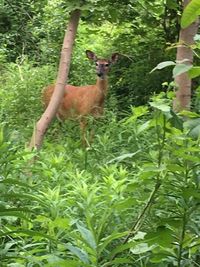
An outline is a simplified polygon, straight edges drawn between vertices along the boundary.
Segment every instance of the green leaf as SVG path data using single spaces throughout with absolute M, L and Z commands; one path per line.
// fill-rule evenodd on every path
M 148 107 L 146 106 L 141 106 L 137 107 L 131 107 L 132 115 L 125 121 L 125 125 L 131 123 L 135 122 L 137 119 L 138 118 L 148 113 L 149 111 L 148 112 Z
M 61 258 L 55 255 L 48 255 L 47 254 L 46 259 L 48 262 L 48 264 L 43 265 L 46 267 L 64 267 L 68 266 L 73 267 L 78 267 L 80 266 L 80 262 L 77 258 L 77 260 L 63 259 L 61 259 Z
M 137 133 L 139 134 L 144 131 L 148 129 L 149 129 L 150 125 L 150 121 L 147 121 L 141 125 L 138 126 Z
M 174 154 L 182 158 L 183 159 L 184 159 L 188 161 L 194 162 L 195 163 L 199 163 L 200 159 L 199 161 L 199 157 L 190 155 L 190 154 L 183 153 L 176 151 L 174 151 Z
M 192 0 L 186 7 L 183 12 L 181 19 L 181 27 L 184 28 L 188 27 L 189 25 L 197 19 L 198 15 L 200 15 L 200 1 L 198 0 Z
M 114 208 L 118 211 L 123 211 L 128 208 L 130 208 L 134 205 L 137 204 L 137 200 L 132 197 L 127 197 L 127 198 L 121 201 L 118 201 L 114 206 Z
M 84 263 L 89 264 L 89 258 L 86 252 L 79 248 L 74 246 L 70 243 L 69 244 L 68 242 L 67 247 L 71 252 L 71 253 L 75 255 Z
M 134 237 L 133 236 L 132 240 L 139 240 L 144 239 L 145 235 L 146 237 L 146 232 L 144 232 L 138 231 Z
M 95 239 L 92 232 L 84 227 L 77 223 L 77 226 L 78 230 L 80 233 L 82 237 L 90 247 L 94 250 L 95 250 L 97 246 L 96 243 Z
M 137 244 L 133 249 L 132 247 L 130 250 L 132 253 L 137 255 L 138 254 L 147 253 L 145 252 L 151 251 L 154 247 L 155 249 L 156 245 L 152 245 L 150 246 L 146 243 L 141 243 Z
M 10 231 L 2 233 L 0 233 L 0 237 L 12 235 L 14 234 L 16 237 L 16 234 L 20 234 L 24 235 L 33 236 L 31 237 L 37 236 L 49 239 L 53 241 L 55 241 L 55 239 L 54 239 L 50 236 L 36 231 L 26 230 L 18 230 L 14 231 Z
M 188 110 L 184 110 L 179 113 L 182 117 L 183 116 L 189 118 L 196 118 L 200 119 L 199 116 L 200 115 L 194 112 L 192 112 Z M 189 120 L 194 122 L 196 120 Z M 188 122 L 187 120 L 186 123 Z
M 160 110 L 164 112 L 170 112 L 171 108 L 169 105 L 161 102 L 162 103 L 158 102 L 152 102 L 148 103 L 151 104 L 149 105 Z
M 197 77 L 200 76 L 200 67 L 192 67 L 189 71 L 188 73 L 190 78 L 192 79 Z
M 173 232 L 169 229 L 167 227 L 160 225 L 155 232 L 150 232 L 145 236 L 145 240 L 149 245 L 153 245 L 157 244 L 163 247 L 170 247 L 172 242 L 173 242 L 175 238 L 173 236 Z
M 115 162 L 120 162 L 124 160 L 124 159 L 131 158 L 140 152 L 140 150 L 137 151 L 133 153 L 127 153 L 117 157 L 109 161 L 108 164 Z
M 162 69 L 169 66 L 176 65 L 176 63 L 172 61 L 164 61 L 166 62 L 162 62 L 157 65 L 154 69 L 152 69 L 150 73 L 154 72 L 153 71 Z
M 197 189 L 192 187 L 188 187 L 184 189 L 183 188 L 182 194 L 185 200 L 186 198 L 187 200 L 187 201 L 192 197 L 194 197 L 196 199 L 200 199 L 200 194 L 199 189 Z
M 169 9 L 178 10 L 179 6 L 174 0 L 167 0 L 166 3 L 166 5 Z
M 180 63 L 182 64 L 178 64 L 174 67 L 173 72 L 173 77 L 175 77 L 188 71 L 194 66 L 190 65 L 184 64 Z
M 180 166 L 177 164 L 169 164 L 168 166 L 167 164 L 167 169 L 172 172 L 183 172 L 184 171 L 184 167 Z
M 200 41 L 200 34 L 196 34 L 194 37 L 194 41 Z
M 196 138 L 200 137 L 200 124 L 198 125 L 191 130 L 189 134 L 191 136 L 195 138 Z
M 69 229 L 70 221 L 68 218 L 62 218 L 58 217 L 52 222 L 52 226 L 53 225 L 58 228 L 61 229 L 65 230 L 68 229 Z
M 135 243 L 137 242 L 133 241 L 131 242 L 117 246 L 111 253 L 110 255 L 111 259 L 113 255 L 117 254 L 133 247 L 137 244 Z
M 0 209 L 0 217 L 9 217 L 11 216 L 23 219 L 28 221 L 32 221 L 31 220 L 27 218 L 25 214 L 24 214 L 25 212 L 30 213 L 31 211 L 27 209 L 23 208 L 19 209 L 21 208 L 15 209 L 17 208 L 11 208 L 9 209 Z
M 101 243 L 98 247 L 99 254 L 101 254 L 107 246 L 109 244 L 114 240 L 125 236 L 129 233 L 126 231 L 127 232 L 119 233 L 114 233 L 107 237 L 101 240 Z
M 198 138 L 200 135 L 200 118 L 194 118 L 196 119 L 191 119 L 187 121 L 184 123 L 184 127 L 187 127 L 185 128 L 190 129 L 189 135 L 190 135 L 195 138 Z
M 174 127 L 182 131 L 183 129 L 183 121 L 171 108 L 170 113 L 172 116 L 169 120 L 169 121 L 173 127 Z
M 153 256 L 150 260 L 150 262 L 155 263 L 159 263 L 164 261 L 165 259 L 166 261 L 167 255 L 165 254 L 158 253 L 160 254 Z
M 132 264 L 133 262 L 133 260 L 130 260 L 126 258 L 115 258 L 112 262 L 112 264 Z

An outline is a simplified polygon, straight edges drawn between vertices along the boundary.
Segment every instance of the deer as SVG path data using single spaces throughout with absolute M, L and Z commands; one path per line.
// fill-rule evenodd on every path
M 64 95 L 60 103 L 56 116 L 60 121 L 64 121 L 68 119 L 78 119 L 80 123 L 80 127 L 82 135 L 82 143 L 85 144 L 86 140 L 85 130 L 87 125 L 87 116 L 91 115 L 95 118 L 102 117 L 104 109 L 104 104 L 108 89 L 108 80 L 107 75 L 109 71 L 112 64 L 118 60 L 119 54 L 114 52 L 109 59 L 98 58 L 96 54 L 90 50 L 86 50 L 86 55 L 89 60 L 95 63 L 97 79 L 95 84 L 92 85 L 76 86 L 68 84 L 65 86 L 65 90 Z M 43 103 L 46 109 L 49 103 L 55 87 L 55 85 L 49 85 L 44 89 L 43 94 Z

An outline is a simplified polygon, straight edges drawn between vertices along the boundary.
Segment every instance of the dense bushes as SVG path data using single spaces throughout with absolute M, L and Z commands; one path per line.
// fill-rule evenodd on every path
M 3 159 L 0 163 L 2 168 L 0 188 L 1 194 L 1 207 L 0 211 L 1 221 L 1 263 L 5 266 L 72 266 L 146 266 L 195 266 L 200 256 L 199 245 L 199 155 L 199 141 L 191 138 L 186 129 L 182 130 L 182 122 L 170 110 L 170 101 L 163 95 L 151 102 L 151 108 L 145 106 L 132 109 L 132 115 L 120 121 L 116 121 L 116 116 L 107 110 L 104 120 L 97 122 L 95 141 L 92 146 L 87 149 L 82 149 L 77 134 L 77 141 L 69 123 L 57 132 L 51 128 L 43 149 L 39 154 L 39 160 L 32 166 L 29 161 L 33 154 L 17 146 L 1 133 L 1 142 L 0 151 L 4 154 L 6 149 L 9 160 L 9 169 L 4 166 Z M 129 242 L 122 245 L 127 237 Z
M 154 16 L 149 16 L 139 4 L 137 10 L 130 5 L 125 8 L 122 3 L 114 1 L 112 5 L 123 9 L 119 12 L 118 17 L 111 4 L 108 9 L 101 7 L 105 10 L 102 12 L 100 8 L 97 13 L 100 17 L 90 18 L 91 14 L 83 10 L 82 20 L 79 26 L 78 32 L 74 49 L 70 75 L 70 82 L 77 85 L 91 83 L 94 79 L 92 68 L 88 63 L 85 56 L 85 50 L 88 49 L 94 50 L 99 56 L 106 57 L 114 52 L 118 52 L 122 54 L 121 59 L 116 66 L 113 77 L 111 77 L 110 82 L 113 92 L 116 97 L 118 109 L 121 111 L 128 108 L 130 104 L 137 105 L 147 103 L 154 91 L 159 92 L 163 89 L 161 83 L 170 80 L 169 71 L 165 70 L 162 74 L 159 73 L 148 75 L 152 68 L 166 57 L 164 52 L 166 40 L 162 27 Z M 4 55 L 9 62 L 19 62 L 24 56 L 27 57 L 29 62 L 33 62 L 35 66 L 58 65 L 60 51 L 70 4 L 63 1 L 58 2 L 56 1 L 36 1 L 31 4 L 27 1 L 21 0 L 18 6 L 17 1 L 5 2 L 2 6 L 3 15 L 0 19 L 0 36 L 1 42 L 0 55 Z M 122 20 L 123 12 L 127 12 L 127 18 Z M 151 27 L 154 20 L 155 28 Z M 55 73 L 53 79 L 57 76 Z M 19 17 L 23 17 L 22 21 Z
M 102 7 L 102 1 L 90 0 L 85 8 L 75 44 L 69 82 L 76 85 L 94 83 L 94 69 L 85 57 L 85 49 L 92 49 L 100 56 L 107 57 L 113 52 L 118 52 L 122 55 L 110 74 L 110 90 L 106 105 L 104 116 L 97 121 L 90 117 L 88 131 L 92 128 L 95 132 L 94 142 L 85 149 L 81 145 L 77 122 L 69 121 L 61 125 L 55 120 L 48 130 L 41 152 L 27 150 L 25 145 L 30 139 L 35 122 L 42 112 L 41 93 L 42 87 L 55 81 L 60 48 L 68 5 L 77 4 L 72 1 L 36 1 L 32 2 L 22 1 L 5 1 L 0 14 L 0 37 L 2 41 L 0 51 L 0 101 L 1 105 L 0 124 L 0 265 L 11 267 L 33 266 L 110 267 L 108 266 L 143 267 L 198 266 L 200 258 L 199 199 L 199 160 L 200 156 L 199 119 L 197 113 L 187 112 L 182 114 L 192 119 L 185 122 L 171 110 L 173 93 L 169 90 L 153 97 L 148 105 L 149 98 L 162 90 L 162 83 L 170 81 L 169 69 L 149 74 L 152 68 L 166 57 L 165 49 L 166 35 L 174 40 L 175 24 L 173 20 L 168 24 L 167 17 L 163 18 L 162 14 L 171 15 L 159 2 L 135 2 L 121 1 L 104 1 L 108 8 Z M 93 18 L 89 9 L 92 2 L 95 6 L 96 11 Z M 173 9 L 173 18 L 177 7 L 171 1 L 167 1 Z M 118 15 L 116 7 L 121 7 Z M 38 160 L 33 163 L 33 156 Z M 166 32 L 163 34 L 163 23 Z

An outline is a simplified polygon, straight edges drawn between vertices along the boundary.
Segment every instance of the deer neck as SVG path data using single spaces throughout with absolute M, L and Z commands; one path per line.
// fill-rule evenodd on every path
M 97 89 L 103 93 L 105 95 L 107 94 L 108 82 L 108 80 L 106 76 L 102 78 L 101 77 L 97 77 L 97 81 L 96 83 Z

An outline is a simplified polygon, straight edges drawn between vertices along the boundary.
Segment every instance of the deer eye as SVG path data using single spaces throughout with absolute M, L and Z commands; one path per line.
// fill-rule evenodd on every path
M 109 63 L 106 63 L 105 66 L 108 67 L 109 65 Z
M 96 66 L 99 66 L 99 64 L 100 63 L 96 62 Z

